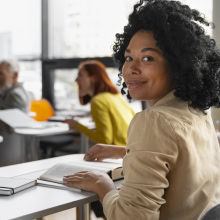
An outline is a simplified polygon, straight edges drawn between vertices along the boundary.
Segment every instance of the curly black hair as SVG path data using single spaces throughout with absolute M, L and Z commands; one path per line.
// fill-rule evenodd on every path
M 119 76 L 121 76 L 122 67 L 125 61 L 124 53 L 132 37 L 137 31 L 142 30 L 152 31 L 158 47 L 161 49 L 168 63 L 171 76 L 174 86 L 174 95 L 189 103 L 193 107 L 203 111 L 211 107 L 211 106 L 220 107 L 220 53 L 216 45 L 215 40 L 211 39 L 210 36 L 206 35 L 204 29 L 201 24 L 208 26 L 214 26 L 213 23 L 208 22 L 202 14 L 198 11 L 180 3 L 179 1 L 161 0 L 141 0 L 136 4 L 134 6 L 133 11 L 129 16 L 128 23 L 124 28 L 124 33 L 120 34 L 116 34 L 116 41 L 113 47 L 113 56 L 115 60 L 119 65 Z M 125 94 L 126 85 L 123 82 L 122 94 Z M 130 97 L 129 92 L 127 97 Z

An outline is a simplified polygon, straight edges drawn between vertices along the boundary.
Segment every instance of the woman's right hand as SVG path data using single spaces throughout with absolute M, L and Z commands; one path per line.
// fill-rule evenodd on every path
M 77 124 L 78 123 L 74 120 L 72 119 L 67 119 L 63 122 L 66 123 L 67 123 L 70 129 L 75 129 L 75 128 Z
M 117 158 L 122 158 L 125 156 L 126 152 L 125 146 L 110 145 L 104 144 L 97 144 L 93 146 L 85 153 L 84 160 L 90 161 L 99 160 L 97 161 L 102 161 L 103 159 L 110 158 L 119 159 Z

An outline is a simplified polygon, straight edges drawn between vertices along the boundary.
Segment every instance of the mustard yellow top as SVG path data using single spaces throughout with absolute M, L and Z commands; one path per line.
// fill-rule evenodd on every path
M 113 94 L 108 92 L 104 92 L 97 95 L 92 98 L 91 103 L 91 115 L 94 121 L 96 126 L 96 130 L 91 130 L 80 124 L 77 124 L 76 129 L 81 132 L 85 134 L 93 141 L 97 143 L 109 144 L 122 145 L 126 145 L 127 131 L 129 124 L 135 113 L 131 107 L 123 98 L 120 94 Z

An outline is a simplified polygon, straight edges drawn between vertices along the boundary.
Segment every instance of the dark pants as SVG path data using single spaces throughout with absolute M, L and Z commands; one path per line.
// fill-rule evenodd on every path
M 99 201 L 92 202 L 91 204 L 91 208 L 94 212 L 97 218 L 98 217 L 104 217 L 104 215 L 102 203 L 98 200 Z

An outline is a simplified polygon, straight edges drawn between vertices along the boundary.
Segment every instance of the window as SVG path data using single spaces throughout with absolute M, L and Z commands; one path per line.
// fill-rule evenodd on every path
M 50 58 L 59 58 L 82 57 L 95 57 L 112 56 L 112 45 L 115 39 L 115 34 L 118 32 L 122 32 L 124 26 L 127 22 L 127 16 L 132 11 L 132 7 L 136 0 L 94 0 L 62 0 L 64 1 L 56 0 L 50 0 L 49 9 L 49 24 L 50 28 L 49 35 L 49 50 Z
M 15 58 L 19 60 L 20 68 L 19 81 L 24 82 L 24 87 L 32 94 L 33 98 L 37 98 L 41 97 L 41 64 L 40 60 L 41 52 L 41 1 L 37 0 L 21 0 L 17 1 L 13 0 L 1 0 L 0 3 L 1 12 L 0 15 L 0 59 L 8 59 Z
M 75 107 L 80 105 L 78 98 L 78 91 L 77 86 L 75 80 L 77 76 L 78 71 L 79 70 L 75 68 L 73 69 L 57 69 L 54 71 L 55 77 L 54 91 L 55 101 L 55 110 L 71 109 Z
M 40 60 L 36 60 L 34 61 L 21 61 L 19 62 L 20 66 L 19 81 L 23 82 L 23 84 L 24 88 L 28 91 L 31 99 L 36 100 L 41 99 L 42 97 L 42 86 L 41 67 L 41 62 Z

